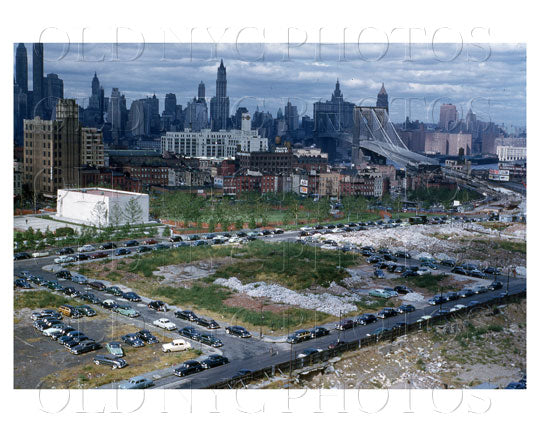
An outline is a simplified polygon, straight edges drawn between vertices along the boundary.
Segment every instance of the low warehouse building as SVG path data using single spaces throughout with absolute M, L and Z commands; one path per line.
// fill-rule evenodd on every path
M 72 222 L 101 227 L 124 225 L 128 224 L 133 225 L 149 222 L 149 196 L 145 194 L 102 188 L 85 188 L 83 189 L 58 189 L 57 194 L 57 218 Z

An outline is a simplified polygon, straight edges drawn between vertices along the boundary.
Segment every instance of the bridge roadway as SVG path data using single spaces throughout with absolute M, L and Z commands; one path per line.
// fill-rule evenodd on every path
M 230 364 L 215 368 L 184 378 L 174 376 L 171 371 L 155 381 L 155 388 L 205 388 L 231 377 L 240 369 L 258 370 L 296 358 L 297 354 L 307 348 L 327 348 L 329 343 L 338 339 L 345 341 L 357 340 L 381 326 L 388 327 L 399 321 L 414 322 L 423 315 L 428 315 L 440 306 L 430 306 L 406 315 L 402 315 L 378 321 L 367 326 L 361 326 L 341 332 L 333 330 L 335 323 L 324 324 L 331 330 L 330 335 L 292 346 L 283 342 L 270 342 L 261 340 L 255 335 L 249 339 L 243 339 L 225 334 L 224 327 L 230 323 L 220 322 L 221 329 L 210 331 L 200 326 L 201 331 L 212 333 L 221 339 L 225 345 L 220 350 L 231 360 Z M 127 321 L 142 327 L 148 327 L 159 336 L 161 329 L 152 328 L 150 323 L 157 318 L 165 316 L 177 324 L 178 328 L 195 324 L 175 318 L 173 309 L 166 313 L 157 312 L 145 307 L 149 299 L 144 299 L 137 310 L 141 313 L 141 317 Z M 56 280 L 54 274 L 42 268 L 54 264 L 54 256 L 13 262 L 15 275 L 24 269 L 49 280 Z M 502 290 L 492 291 L 444 304 L 445 308 L 457 303 L 467 303 L 472 300 L 485 301 L 501 293 L 506 288 Z M 284 234 L 260 238 L 267 241 L 294 241 L 299 231 L 286 231 Z M 526 280 L 510 278 L 509 289 L 510 294 L 526 290 Z M 195 342 L 194 346 L 201 349 L 207 355 L 217 350 Z M 67 281 L 61 281 L 61 285 L 74 287 L 80 291 L 83 286 Z M 113 298 L 120 303 L 116 297 L 103 292 L 97 292 L 99 298 Z M 419 265 L 418 261 L 408 258 L 407 265 Z M 116 388 L 118 382 L 107 385 L 103 388 Z M 112 251 L 106 251 L 112 259 L 121 259 L 124 257 L 112 257 Z M 98 306 L 103 314 L 111 312 Z M 397 261 L 404 263 L 403 258 Z M 370 229 L 380 229 L 375 226 Z M 270 354 L 273 349 L 274 355 Z M 174 335 L 171 331 L 170 336 Z

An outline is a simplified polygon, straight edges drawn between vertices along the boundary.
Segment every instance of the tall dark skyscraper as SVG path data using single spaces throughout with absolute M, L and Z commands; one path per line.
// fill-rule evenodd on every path
M 217 131 L 223 129 L 227 129 L 227 124 L 229 117 L 229 99 L 227 96 L 227 88 L 226 69 L 224 66 L 222 59 L 217 73 L 216 88 L 216 96 L 211 99 L 210 110 L 211 126 L 212 130 Z
M 44 58 L 43 43 L 33 43 L 33 88 L 34 108 L 45 96 L 46 98 L 46 93 L 44 83 Z
M 388 102 L 388 96 L 383 83 L 381 88 L 377 96 L 377 98 L 376 107 L 383 108 L 385 108 L 388 112 L 389 107 Z
M 15 80 L 20 89 L 24 93 L 28 93 L 28 66 L 27 51 L 25 46 L 23 43 L 19 43 L 17 47 L 16 54 L 16 78 Z
M 204 99 L 205 101 L 205 84 L 201 81 L 198 87 L 198 99 L 201 103 Z

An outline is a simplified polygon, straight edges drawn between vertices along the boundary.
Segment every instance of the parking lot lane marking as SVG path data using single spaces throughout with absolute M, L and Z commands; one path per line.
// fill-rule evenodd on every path
M 34 345 L 32 345 L 32 344 L 17 336 L 14 336 L 18 339 L 25 344 L 31 347 L 34 347 Z

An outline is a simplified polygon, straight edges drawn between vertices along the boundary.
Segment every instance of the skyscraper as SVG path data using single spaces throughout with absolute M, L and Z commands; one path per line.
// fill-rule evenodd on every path
M 124 134 L 127 111 L 125 100 L 125 96 L 120 93 L 118 88 L 113 88 L 109 100 L 107 118 L 108 116 L 108 121 L 111 125 L 111 131 L 113 140 L 116 144 L 119 138 Z
M 19 43 L 17 47 L 16 54 L 16 77 L 15 81 L 18 86 L 23 93 L 28 93 L 28 66 L 27 51 L 25 46 L 23 43 Z
M 447 131 L 451 129 L 453 124 L 454 126 L 457 122 L 457 110 L 455 105 L 451 104 L 442 104 L 440 108 L 440 112 L 439 127 L 444 130 Z
M 205 84 L 201 81 L 198 87 L 198 99 L 200 102 L 205 100 Z
M 51 73 L 47 75 L 47 76 L 44 82 L 46 83 L 46 96 L 47 100 L 46 107 L 49 112 L 53 112 L 55 108 L 57 101 L 64 98 L 64 89 L 63 80 L 59 78 L 57 74 Z
M 297 107 L 293 105 L 292 105 L 289 100 L 287 104 L 285 107 L 285 118 L 287 126 L 287 128 L 289 132 L 293 132 L 297 130 L 299 126 L 299 119 Z
M 226 89 L 227 89 L 226 69 L 224 66 L 222 59 L 217 73 L 216 88 L 216 96 L 211 99 L 210 110 L 210 118 L 212 130 L 217 131 L 223 129 L 227 129 L 227 122 L 229 118 L 229 100 Z
M 24 121 L 24 139 L 23 182 L 37 193 L 42 193 L 50 197 L 54 197 L 58 188 L 73 187 L 78 185 L 78 169 L 80 165 L 81 133 L 78 117 L 78 107 L 74 99 L 62 99 L 57 101 L 56 108 L 56 120 L 48 120 L 36 119 Z
M 388 111 L 389 110 L 388 97 L 387 93 L 384 86 L 384 83 L 382 83 L 382 86 L 377 96 L 377 98 L 376 107 L 380 108 L 384 108 Z
M 44 115 L 44 104 L 41 102 L 46 96 L 44 81 L 44 60 L 43 43 L 33 43 L 33 63 L 32 67 L 33 83 L 33 103 L 34 115 Z

